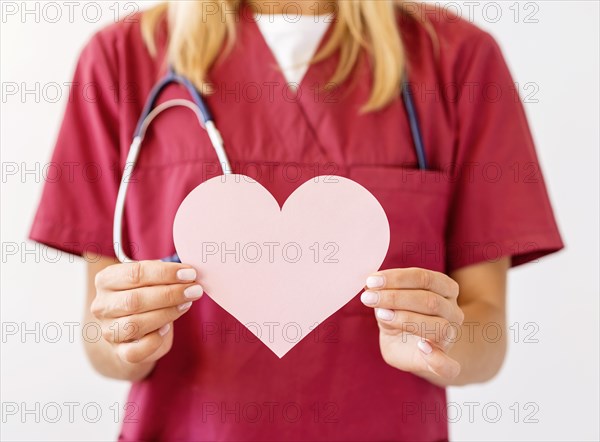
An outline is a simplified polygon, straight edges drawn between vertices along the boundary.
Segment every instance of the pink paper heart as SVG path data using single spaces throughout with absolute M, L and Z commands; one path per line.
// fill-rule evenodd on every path
M 366 277 L 379 269 L 387 253 L 390 236 L 389 225 L 385 212 L 375 197 L 357 182 L 338 176 L 321 176 L 304 183 L 288 198 L 281 209 L 275 198 L 261 185 L 245 175 L 228 175 L 213 178 L 200 184 L 182 202 L 175 217 L 173 234 L 177 252 L 182 261 L 195 267 L 199 271 L 198 281 L 213 300 L 240 321 L 280 358 L 311 332 L 319 324 L 351 300 L 364 286 Z

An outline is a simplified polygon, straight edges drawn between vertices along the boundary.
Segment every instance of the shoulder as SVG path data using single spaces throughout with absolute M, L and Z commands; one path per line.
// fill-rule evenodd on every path
M 81 52 L 80 58 L 82 62 L 102 63 L 103 61 L 109 64 L 112 69 L 116 71 L 119 65 L 124 63 L 129 64 L 131 60 L 143 63 L 153 59 L 142 36 L 142 18 L 145 11 L 141 11 L 137 13 L 119 21 L 110 24 L 105 26 L 93 34 L 86 44 Z M 160 26 L 157 35 L 159 50 L 161 42 L 163 26 Z
M 450 8 L 450 4 L 444 5 L 434 5 L 424 4 L 419 6 L 419 18 L 430 23 L 437 33 L 441 43 L 453 48 L 469 46 L 476 42 L 485 41 L 493 38 L 489 34 L 471 21 L 468 12 L 464 11 L 457 6 Z
M 438 72 L 455 80 L 470 63 L 479 58 L 492 56 L 501 57 L 501 50 L 493 36 L 473 23 L 469 19 L 470 12 L 461 8 L 455 3 L 445 5 L 425 3 L 409 3 L 402 7 L 403 12 L 399 24 L 403 37 L 406 41 L 407 51 L 411 52 L 411 47 L 418 48 L 416 56 L 422 62 L 434 61 L 438 66 Z

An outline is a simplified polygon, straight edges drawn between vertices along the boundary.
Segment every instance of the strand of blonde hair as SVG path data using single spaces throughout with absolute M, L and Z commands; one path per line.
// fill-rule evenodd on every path
M 336 3 L 337 10 L 330 38 L 312 60 L 313 64 L 339 51 L 339 61 L 333 76 L 329 80 L 329 88 L 342 83 L 351 75 L 362 49 L 368 53 L 372 63 L 373 81 L 369 98 L 361 110 L 367 112 L 381 109 L 398 96 L 406 63 L 405 54 L 398 26 L 396 13 L 398 9 L 423 23 L 432 35 L 432 30 L 428 23 L 419 17 L 419 8 L 413 3 L 407 8 L 407 2 L 395 0 L 343 0 Z M 233 46 L 236 36 L 236 16 L 241 5 L 241 0 L 195 0 L 164 3 L 143 12 L 141 25 L 143 38 L 151 54 L 156 55 L 155 34 L 160 21 L 167 13 L 169 25 L 168 61 L 178 73 L 187 76 L 202 93 L 210 93 L 211 87 L 206 81 L 207 74 L 219 56 Z

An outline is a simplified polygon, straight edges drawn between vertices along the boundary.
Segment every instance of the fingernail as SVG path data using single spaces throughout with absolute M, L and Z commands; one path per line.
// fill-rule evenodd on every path
M 384 277 L 381 275 L 377 275 L 373 276 L 369 276 L 366 281 L 366 284 L 368 288 L 378 288 L 383 286 L 384 284 Z
M 424 340 L 420 340 L 417 342 L 417 346 L 421 352 L 422 351 L 424 354 L 428 355 L 432 352 L 432 348 L 430 344 L 426 341 Z
M 181 269 L 177 271 L 177 278 L 182 281 L 194 281 L 196 278 L 196 271 L 193 269 Z
M 391 321 L 394 317 L 395 314 L 394 311 L 388 309 L 378 308 L 376 310 L 376 314 L 377 318 L 378 318 L 385 321 Z
M 182 312 L 190 308 L 192 304 L 192 302 L 187 302 L 183 304 L 182 304 L 177 307 L 180 312 Z
M 167 323 L 158 330 L 159 335 L 161 336 L 165 336 L 169 331 L 171 327 L 170 323 Z
M 360 298 L 362 303 L 366 305 L 376 305 L 379 300 L 379 293 L 377 292 L 370 291 L 367 291 L 363 292 Z
M 187 287 L 184 291 L 184 296 L 189 299 L 197 299 L 201 297 L 203 293 L 203 288 L 199 285 L 192 285 L 194 286 Z

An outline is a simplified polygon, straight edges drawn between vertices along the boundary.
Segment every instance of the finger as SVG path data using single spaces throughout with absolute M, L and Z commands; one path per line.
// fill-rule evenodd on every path
M 400 310 L 395 311 L 387 309 L 376 308 L 374 312 L 381 330 L 393 334 L 406 333 L 421 337 L 435 343 L 444 350 L 448 349 L 455 341 L 457 334 L 457 326 L 443 318 L 425 315 L 408 311 Z
M 430 291 L 414 289 L 410 290 L 380 290 L 374 291 L 370 290 L 363 292 L 360 299 L 367 307 L 382 308 L 392 310 L 405 310 L 432 316 L 439 316 L 446 319 L 451 322 L 456 322 L 460 324 L 461 315 L 458 308 L 455 303 L 450 301 L 442 296 Z
M 103 336 L 105 340 L 114 343 L 119 343 L 128 342 L 141 339 L 146 335 L 160 329 L 167 324 L 172 322 L 188 311 L 192 303 L 191 301 L 175 307 L 161 309 L 121 318 L 115 320 L 107 327 L 103 327 Z
M 114 293 L 110 292 L 101 296 L 96 297 L 91 307 L 92 313 L 98 318 L 117 318 L 179 305 L 190 301 L 194 301 L 200 298 L 203 294 L 203 290 L 201 286 L 197 284 L 171 284 L 169 285 L 158 285 L 132 289 Z
M 160 329 L 146 335 L 139 340 L 130 342 L 117 344 L 117 352 L 121 360 L 134 364 L 144 362 L 151 362 L 153 356 L 166 344 L 170 343 L 172 340 L 172 324 L 168 323 Z
M 142 362 L 153 362 L 158 360 L 163 357 L 167 353 L 168 353 L 172 346 L 173 338 L 173 332 L 169 330 L 169 332 L 165 337 L 161 346 L 153 353 Z M 171 330 L 173 329 L 173 325 L 171 325 Z
M 461 368 L 460 364 L 455 360 L 451 358 L 444 352 L 432 346 L 425 340 L 420 340 L 417 344 L 423 359 L 425 362 L 428 370 L 445 380 L 451 380 L 456 378 L 460 374 Z
M 188 265 L 177 263 L 168 263 L 157 261 L 141 261 L 135 262 L 118 264 L 107 267 L 96 275 L 96 287 L 100 289 L 116 291 L 125 290 L 141 287 L 156 285 L 161 285 L 195 281 L 197 276 L 196 271 Z
M 448 276 L 442 273 L 420 268 L 406 268 L 404 269 L 392 269 L 380 271 L 368 277 L 366 283 L 367 289 L 421 289 L 434 292 L 447 298 L 457 298 L 459 291 L 458 284 Z

